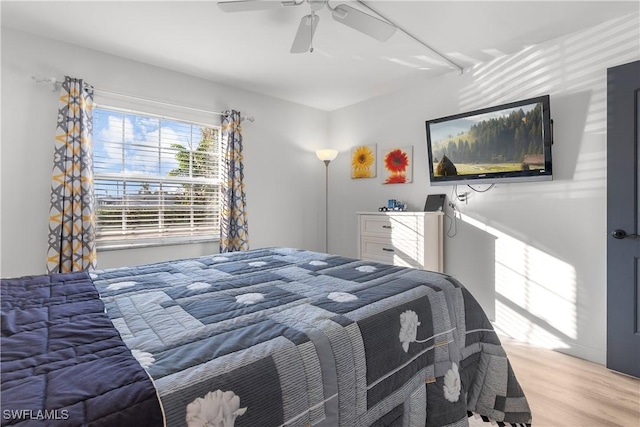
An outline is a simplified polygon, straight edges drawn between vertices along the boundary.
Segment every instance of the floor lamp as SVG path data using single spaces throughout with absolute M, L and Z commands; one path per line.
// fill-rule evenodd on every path
M 337 157 L 338 151 L 331 149 L 323 149 L 315 151 L 318 158 L 325 163 L 325 252 L 328 252 L 328 169 L 329 163 Z

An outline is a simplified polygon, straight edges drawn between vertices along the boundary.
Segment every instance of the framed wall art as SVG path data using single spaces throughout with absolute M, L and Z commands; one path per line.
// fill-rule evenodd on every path
M 382 170 L 384 180 L 382 184 L 403 184 L 412 182 L 413 156 L 413 146 L 392 148 L 384 151 L 381 159 L 383 167 Z
M 376 177 L 376 144 L 370 145 L 362 145 L 352 148 L 351 153 L 351 179 L 372 178 Z

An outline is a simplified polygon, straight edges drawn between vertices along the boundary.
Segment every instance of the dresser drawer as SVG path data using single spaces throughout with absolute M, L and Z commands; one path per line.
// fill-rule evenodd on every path
M 366 259 L 373 260 L 390 264 L 409 266 L 417 268 L 423 268 L 420 262 L 423 258 L 423 250 L 418 240 L 409 240 L 399 241 L 394 239 L 371 237 L 361 237 L 361 255 L 362 259 Z
M 358 212 L 358 234 L 357 249 L 359 258 L 365 260 L 442 272 L 443 268 L 443 212 Z
M 360 219 L 360 233 L 364 236 L 390 237 L 393 235 L 394 237 L 416 239 L 416 235 L 419 230 L 418 223 L 416 217 L 410 216 L 400 216 L 396 217 L 377 215 L 362 215 Z

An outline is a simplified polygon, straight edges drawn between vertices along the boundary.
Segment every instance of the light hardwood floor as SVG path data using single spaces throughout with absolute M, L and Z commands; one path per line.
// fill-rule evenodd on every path
M 505 337 L 500 337 L 516 375 L 526 395 L 533 414 L 533 427 L 552 427 L 567 426 L 604 427 L 609 426 L 632 427 L 640 427 L 640 380 L 610 371 L 603 366 L 551 350 L 535 347 L 512 340 Z

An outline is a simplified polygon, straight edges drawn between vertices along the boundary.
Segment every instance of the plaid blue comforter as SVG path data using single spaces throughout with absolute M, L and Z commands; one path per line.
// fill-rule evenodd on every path
M 135 267 L 97 271 L 91 274 L 111 320 L 130 349 L 155 382 L 169 426 L 198 425 L 223 421 L 240 426 L 464 426 L 470 411 L 504 423 L 525 424 L 532 422 L 529 407 L 497 336 L 478 303 L 460 283 L 446 275 L 295 249 L 275 248 L 215 255 Z

